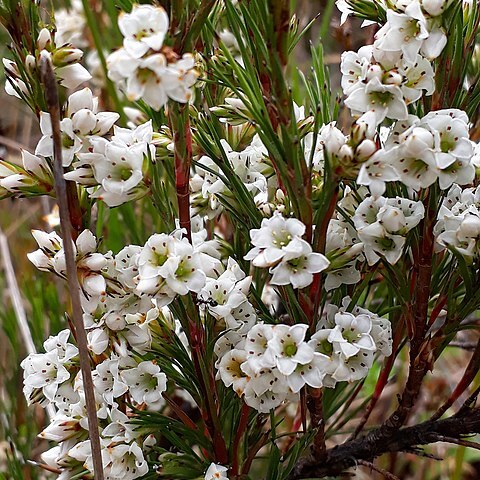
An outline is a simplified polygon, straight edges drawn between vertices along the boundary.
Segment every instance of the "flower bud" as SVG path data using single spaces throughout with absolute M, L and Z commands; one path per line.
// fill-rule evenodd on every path
M 421 127 L 414 127 L 405 139 L 403 135 L 400 138 L 400 143 L 404 143 L 409 152 L 413 155 L 420 155 L 428 148 L 433 148 L 434 144 L 434 137 L 432 133 L 426 129 Z
M 480 236 L 480 218 L 473 216 L 467 216 L 462 222 L 460 226 L 460 233 L 467 237 L 472 238 L 476 238 Z
M 341 163 L 347 163 L 352 161 L 354 155 L 353 150 L 351 146 L 344 144 L 340 149 L 338 153 L 338 157 Z
M 85 108 L 76 112 L 72 117 L 72 124 L 74 132 L 82 135 L 86 135 L 92 132 L 96 127 L 97 123 L 96 116 L 91 110 Z
M 54 51 L 53 56 L 53 63 L 55 67 L 61 67 L 73 64 L 80 61 L 83 56 L 83 52 L 79 49 L 74 48 L 70 47 L 63 47 Z
M 388 72 L 384 79 L 384 83 L 390 85 L 395 85 L 399 86 L 402 84 L 403 80 L 403 76 L 397 72 L 395 71 L 392 71 Z
M 285 195 L 282 189 L 277 189 L 275 193 L 275 197 L 276 201 L 280 203 L 284 203 L 285 199 Z
M 374 137 L 376 130 L 376 121 L 374 112 L 367 112 L 359 119 L 352 125 L 350 137 L 354 145 L 358 145 L 366 138 L 372 139 Z
M 384 74 L 384 72 L 380 65 L 371 65 L 368 69 L 366 75 L 367 82 L 368 81 L 372 80 L 373 78 L 377 78 L 381 81 Z
M 25 59 L 25 65 L 27 70 L 31 73 L 37 68 L 37 65 L 36 60 L 34 56 L 30 54 L 28 54 Z
M 364 139 L 358 146 L 355 151 L 357 159 L 362 162 L 366 161 L 369 158 L 377 151 L 377 147 L 374 141 L 368 139 Z
M 445 0 L 422 0 L 422 6 L 425 11 L 425 12 L 434 17 L 442 14 L 445 8 Z
M 379 222 L 388 232 L 392 233 L 397 232 L 406 226 L 406 221 L 405 217 L 403 213 L 400 209 L 393 207 L 382 207 L 377 215 Z
M 22 173 L 10 175 L 0 180 L 0 187 L 1 187 L 11 192 L 16 192 L 21 191 L 22 186 L 24 188 L 33 185 L 35 182 L 31 178 L 26 175 Z
M 37 46 L 39 50 L 45 50 L 50 51 L 51 49 L 52 43 L 51 34 L 49 30 L 45 28 L 43 28 L 39 33 L 37 40 Z

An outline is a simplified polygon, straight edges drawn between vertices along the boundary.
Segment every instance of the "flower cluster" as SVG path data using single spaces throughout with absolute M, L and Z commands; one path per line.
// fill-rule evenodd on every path
M 369 186 L 372 193 L 381 194 L 385 191 L 385 182 L 400 181 L 415 190 L 428 187 L 438 180 L 439 185 L 442 190 L 448 189 L 454 182 L 463 185 L 471 183 L 475 177 L 474 157 L 474 146 L 469 137 L 468 117 L 463 111 L 456 109 L 448 109 L 431 112 L 421 119 L 410 114 L 407 120 L 397 122 L 388 134 L 384 147 L 380 149 L 366 162 L 361 167 L 358 178 L 358 183 Z
M 341 68 L 342 74 L 342 85 L 346 98 L 345 103 L 352 111 L 353 115 L 359 116 L 368 112 L 372 113 L 376 124 L 381 123 L 385 118 L 404 121 L 408 119 L 408 105 L 420 99 L 423 94 L 432 95 L 435 89 L 434 80 L 434 72 L 431 61 L 440 55 L 446 44 L 447 38 L 442 27 L 442 15 L 447 8 L 449 1 L 428 2 L 414 1 L 404 1 L 389 2 L 386 11 L 387 22 L 377 32 L 373 45 L 364 46 L 357 52 L 345 52 L 342 56 Z M 347 2 L 339 1 L 339 7 L 345 14 L 352 13 Z
M 120 30 L 124 37 L 123 47 L 111 54 L 107 60 L 109 76 L 113 81 L 118 83 L 125 92 L 129 100 L 135 101 L 140 99 L 157 111 L 166 104 L 169 99 L 184 103 L 188 102 L 192 95 L 191 88 L 199 75 L 194 68 L 195 64 L 194 57 L 190 54 L 185 54 L 180 58 L 170 49 L 163 45 L 169 26 L 169 20 L 164 8 L 147 5 L 135 5 L 130 13 L 122 13 L 118 22 Z
M 401 257 L 406 240 L 406 234 L 419 224 L 424 215 L 424 205 L 420 202 L 398 197 L 394 198 L 376 197 L 368 197 L 359 204 L 352 219 L 360 239 L 363 244 L 363 250 L 369 265 L 373 265 L 383 258 L 390 264 L 395 264 Z
M 295 400 L 298 393 L 305 385 L 316 388 L 323 386 L 333 388 L 337 382 L 358 380 L 365 377 L 373 363 L 375 352 L 379 352 L 385 355 L 391 355 L 391 329 L 389 321 L 364 309 L 357 308 L 353 313 L 346 311 L 350 299 L 344 298 L 342 309 L 330 304 L 326 318 L 319 323 L 314 334 L 310 336 L 308 326 L 304 324 L 289 325 L 257 323 L 236 343 L 222 337 L 217 341 L 216 352 L 219 357 L 217 362 L 218 376 L 226 386 L 231 386 L 240 397 L 250 406 L 261 412 L 265 413 L 289 400 Z
M 153 131 L 151 121 L 132 129 L 128 129 L 114 126 L 113 134 L 109 140 L 98 135 L 89 138 L 90 151 L 79 152 L 76 156 L 76 161 L 72 164 L 73 170 L 65 174 L 65 178 L 76 182 L 89 188 L 90 196 L 104 201 L 108 206 L 113 207 L 120 205 L 130 200 L 138 199 L 146 193 L 146 187 L 144 181 L 144 164 L 147 159 L 155 159 L 155 149 L 152 143 Z
M 425 93 L 430 96 L 434 90 L 434 73 L 430 62 L 417 53 L 412 61 L 400 53 L 397 59 L 375 45 L 362 47 L 358 52 L 345 52 L 342 56 L 341 68 L 342 74 L 342 85 L 344 93 L 347 97 L 345 103 L 352 111 L 352 115 L 359 116 L 368 112 L 373 112 L 376 125 L 380 123 L 386 118 L 400 120 L 406 120 L 408 116 L 407 105 L 416 101 Z
M 54 195 L 52 118 L 33 100 L 31 84 L 39 86 L 38 67 L 41 56 L 51 58 L 59 85 L 75 91 L 61 90 L 61 133 L 64 176 L 78 190 L 78 207 L 87 214 L 73 244 L 99 427 L 105 478 L 131 480 L 150 474 L 173 478 L 227 479 L 228 463 L 243 476 L 239 444 L 249 448 L 265 436 L 261 415 L 292 404 L 302 411 L 303 393 L 365 379 L 377 357 L 392 355 L 391 310 L 413 307 L 388 282 L 403 271 L 413 286 L 420 282 L 414 275 L 421 237 L 434 224 L 433 208 L 441 204 L 434 229 L 435 249 L 446 262 L 461 254 L 468 265 L 480 259 L 480 188 L 470 188 L 480 164 L 480 148 L 470 140 L 468 114 L 458 108 L 444 108 L 434 89 L 439 79 L 434 65 L 447 44 L 447 13 L 453 0 L 336 0 L 343 14 L 383 19 L 372 44 L 341 55 L 341 85 L 353 122 L 348 130 L 333 104 L 319 51 L 315 53 L 311 77 L 300 75 L 309 99 L 297 106 L 282 73 L 280 52 L 255 59 L 255 40 L 264 25 L 254 25 L 252 2 L 219 4 L 209 12 L 180 12 L 181 20 L 170 19 L 162 6 L 141 4 L 121 13 L 118 22 L 124 45 L 107 57 L 108 76 L 132 103 L 122 112 L 101 111 L 99 105 L 114 105 L 95 98 L 88 71 L 79 63 L 89 45 L 83 33 L 87 25 L 78 0 L 72 0 L 70 10 L 57 12 L 57 32 L 43 29 L 23 63 L 6 60 L 7 91 L 31 103 L 38 115 L 42 135 L 33 154 L 23 150 L 21 166 L 0 160 L 0 197 Z M 24 391 L 29 403 L 53 406 L 56 413 L 40 437 L 58 443 L 42 456 L 43 462 L 63 478 L 90 478 L 94 472 L 79 351 L 65 329 L 45 342 L 43 353 L 30 354 L 24 361 Z M 55 232 L 32 231 L 39 248 L 27 256 L 38 269 L 68 278 L 63 239 Z M 120 246 L 107 237 L 105 250 L 89 228 L 110 230 L 109 209 L 135 201 L 131 208 L 120 208 L 118 218 L 126 212 L 139 228 Z M 233 447 L 222 448 L 224 403 L 225 393 L 233 429 L 239 417 L 239 432 Z M 197 60 L 205 67 L 205 81 L 194 90 Z M 243 429 L 251 427 L 248 405 L 260 419 L 246 438 Z M 146 418 L 169 423 L 165 430 L 149 428 Z M 292 21 L 287 38 L 300 38 Z M 428 104 L 440 105 L 438 110 L 428 112 Z M 199 50 L 180 56 L 182 48 Z M 184 442 L 191 455 L 175 444 Z M 388 283 L 389 289 L 377 288 L 379 282 Z M 269 48 L 282 47 L 268 39 Z
M 74 89 L 83 83 L 91 79 L 90 73 L 80 63 L 84 52 L 68 43 L 64 43 L 56 44 L 55 39 L 47 28 L 43 28 L 39 33 L 36 44 L 36 56 L 31 54 L 27 54 L 23 65 L 8 59 L 3 59 L 6 77 L 5 89 L 6 93 L 29 101 L 31 92 L 28 86 L 38 71 L 39 62 L 41 57 L 48 57 L 51 61 L 56 75 L 60 84 L 69 89 Z
M 97 136 L 101 137 L 108 133 L 113 125 L 119 119 L 119 114 L 114 112 L 98 112 L 98 99 L 93 96 L 92 92 L 89 88 L 85 88 L 76 92 L 69 96 L 64 117 L 61 122 L 60 126 L 62 134 L 62 152 L 63 166 L 67 167 L 71 165 L 75 155 L 83 151 L 87 151 L 90 145 L 89 140 Z M 37 145 L 35 154 L 45 157 L 53 157 L 52 127 L 49 113 L 41 112 L 40 117 L 40 128 L 43 135 Z
M 43 461 L 51 468 L 68 467 L 65 473 L 73 475 L 83 472 L 85 468 L 93 472 L 93 466 L 85 407 L 85 394 L 79 369 L 78 349 L 68 341 L 70 333 L 67 329 L 50 338 L 44 343 L 45 353 L 29 355 L 22 363 L 24 370 L 24 391 L 27 398 L 31 402 L 49 403 L 55 406 L 57 412 L 40 436 L 45 439 L 60 443 L 42 455 Z M 95 392 L 99 418 L 104 427 L 101 434 L 102 444 L 102 456 L 105 473 L 112 479 L 122 478 L 132 480 L 141 476 L 149 471 L 143 452 L 155 443 L 154 438 L 136 431 L 129 423 L 128 416 L 123 412 L 116 400 L 121 394 L 129 392 L 131 397 L 136 403 L 155 408 L 161 398 L 161 394 L 166 388 L 166 377 L 154 363 L 145 361 L 139 362 L 132 357 L 121 358 L 112 353 L 108 359 L 98 364 L 94 372 Z
M 51 194 L 53 188 L 53 174 L 49 162 L 44 158 L 32 154 L 26 150 L 22 150 L 22 166 L 11 163 L 4 160 L 0 160 L 0 199 L 11 196 Z
M 480 187 L 463 189 L 458 185 L 454 184 L 448 192 L 438 213 L 438 220 L 435 226 L 434 231 L 437 243 L 437 250 L 441 251 L 446 248 L 452 248 L 470 261 L 477 260 L 480 254 Z
M 263 206 L 268 200 L 268 184 L 267 177 L 271 172 L 271 167 L 266 163 L 265 158 L 267 151 L 259 138 L 256 134 L 250 144 L 241 151 L 235 151 L 226 141 L 222 140 L 223 152 L 231 170 L 243 183 L 247 191 L 253 198 L 257 206 Z M 215 162 L 209 157 L 204 155 L 199 158 L 195 172 L 190 180 L 192 204 L 194 213 L 212 218 L 218 215 L 222 210 L 222 206 L 219 200 L 220 196 L 231 196 L 230 190 L 222 179 L 223 172 Z
M 311 245 L 301 238 L 305 233 L 305 225 L 297 219 L 291 218 L 286 219 L 277 211 L 271 218 L 262 220 L 261 228 L 250 230 L 251 242 L 254 246 L 244 258 L 251 261 L 254 266 L 262 268 L 268 268 L 272 276 L 270 283 L 274 285 L 291 285 L 295 288 L 305 288 L 313 282 L 313 274 L 321 272 L 328 268 L 329 262 L 324 255 L 312 251 Z

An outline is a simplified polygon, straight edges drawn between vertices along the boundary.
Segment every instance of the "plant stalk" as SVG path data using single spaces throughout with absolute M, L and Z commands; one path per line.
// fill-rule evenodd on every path
M 80 363 L 85 394 L 89 433 L 94 469 L 94 480 L 104 480 L 99 431 L 89 353 L 87 345 L 87 338 L 83 322 L 83 316 L 80 298 L 80 290 L 77 273 L 77 268 L 73 246 L 72 231 L 66 182 L 64 176 L 62 161 L 62 142 L 60 126 L 60 109 L 58 95 L 57 84 L 50 57 L 45 55 L 41 57 L 40 65 L 42 80 L 44 84 L 47 104 L 50 115 L 52 127 L 54 150 L 54 158 L 53 167 L 56 196 L 59 208 L 60 222 L 66 263 L 67 277 L 72 308 L 72 314 L 76 338 L 79 351 Z

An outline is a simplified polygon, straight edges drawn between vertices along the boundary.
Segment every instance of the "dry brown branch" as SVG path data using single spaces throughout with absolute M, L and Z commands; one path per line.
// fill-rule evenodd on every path
M 51 120 L 54 146 L 54 160 L 53 165 L 56 196 L 59 208 L 59 212 L 65 258 L 66 262 L 67 278 L 72 307 L 72 314 L 80 360 L 85 396 L 86 406 L 95 480 L 104 480 L 96 406 L 89 353 L 87 343 L 87 338 L 83 322 L 83 314 L 80 299 L 80 289 L 77 274 L 77 268 L 73 246 L 73 240 L 72 236 L 74 231 L 71 219 L 73 213 L 69 207 L 69 202 L 67 186 L 64 176 L 62 160 L 62 141 L 60 127 L 60 109 L 57 88 L 57 82 L 49 56 L 41 56 L 41 68 L 42 80 L 45 86 L 46 99 Z

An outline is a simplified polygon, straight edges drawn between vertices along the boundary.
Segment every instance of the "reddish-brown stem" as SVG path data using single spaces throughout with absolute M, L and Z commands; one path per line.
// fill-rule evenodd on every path
M 238 425 L 233 444 L 233 454 L 232 452 L 233 460 L 231 470 L 232 477 L 235 477 L 239 475 L 239 471 L 240 453 L 239 448 L 241 440 L 247 428 L 250 409 L 249 405 L 243 404 L 242 406 L 239 424 Z
M 217 411 L 216 398 L 216 389 L 214 376 L 211 370 L 207 372 L 204 366 L 203 360 L 205 351 L 205 334 L 203 326 L 197 324 L 194 320 L 190 320 L 189 330 L 189 341 L 192 353 L 192 358 L 199 382 L 205 401 L 205 408 L 201 409 L 202 417 L 204 420 L 211 438 L 215 455 L 215 460 L 222 465 L 228 463 L 228 453 L 224 438 L 221 432 Z
M 69 209 L 70 220 L 72 227 L 72 236 L 75 241 L 78 236 L 83 230 L 83 215 L 78 196 L 77 188 L 76 183 L 71 181 L 66 181 L 67 194 L 67 198 Z
M 248 454 L 247 458 L 243 464 L 241 474 L 247 474 L 250 470 L 252 463 L 256 456 L 259 450 L 268 442 L 269 436 L 266 431 L 259 439 L 256 444 L 251 447 Z
M 166 393 L 161 394 L 174 412 L 182 422 L 183 424 L 192 430 L 197 430 L 198 428 L 196 424 L 190 418 L 180 407 L 180 406 L 175 403 Z
M 307 406 L 310 413 L 311 423 L 311 428 L 317 429 L 311 448 L 311 455 L 316 458 L 322 458 L 326 451 L 325 436 L 325 425 L 323 411 L 323 388 L 317 388 L 315 389 L 310 389 L 307 398 Z
M 170 127 L 173 133 L 174 145 L 175 177 L 175 183 L 177 198 L 180 228 L 185 228 L 187 237 L 191 241 L 190 199 L 189 183 L 192 158 L 192 138 L 188 110 L 188 104 L 181 104 L 172 101 L 169 105 L 169 115 Z
M 454 403 L 465 391 L 474 379 L 480 367 L 480 340 L 479 340 L 470 360 L 461 379 L 448 399 L 435 413 L 431 418 L 432 421 L 439 419 Z

